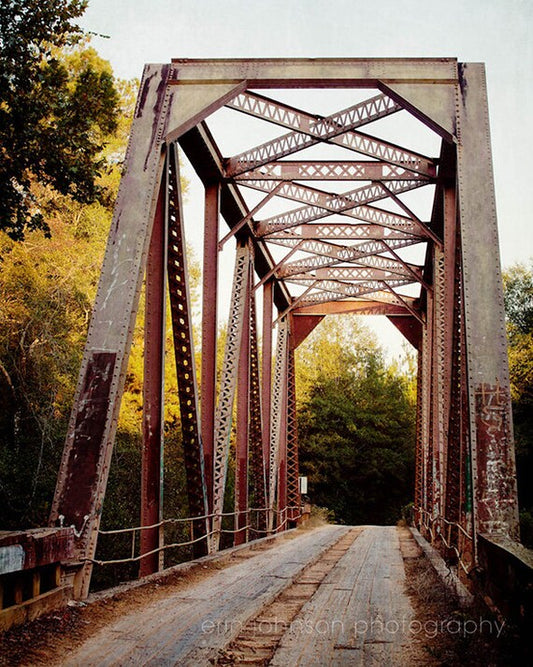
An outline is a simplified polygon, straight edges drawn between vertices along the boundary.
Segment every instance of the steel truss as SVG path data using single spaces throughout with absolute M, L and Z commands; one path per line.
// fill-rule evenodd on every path
M 63 521 L 77 528 L 77 556 L 84 564 L 76 578 L 78 595 L 87 594 L 139 295 L 145 273 L 147 286 L 145 372 L 142 572 L 158 569 L 161 466 L 163 450 L 165 274 L 168 280 L 179 390 L 190 513 L 198 518 L 192 531 L 197 553 L 218 549 L 222 532 L 234 533 L 236 543 L 260 533 L 283 529 L 299 507 L 296 412 L 295 356 L 298 346 L 325 315 L 344 312 L 386 314 L 418 352 L 415 516 L 418 527 L 468 574 L 478 565 L 477 547 L 479 534 L 517 538 L 517 503 L 504 315 L 494 199 L 484 66 L 447 59 L 312 60 L 177 60 L 167 65 L 147 65 L 142 80 L 124 172 L 112 224 L 51 515 L 51 524 Z M 196 381 L 176 142 L 182 147 L 205 187 L 201 393 Z M 251 123 L 267 122 L 286 129 L 277 138 L 223 157 L 208 127 L 209 116 L 222 108 L 251 116 Z M 375 89 L 369 98 L 325 117 L 275 100 L 277 88 Z M 441 140 L 440 155 L 430 157 L 367 133 L 384 118 L 409 112 Z M 223 366 L 218 384 L 216 366 L 220 253 L 229 246 L 237 247 Z M 222 521 L 229 466 L 235 470 L 235 523 L 231 531 Z M 354 159 L 305 159 L 302 150 L 330 145 Z M 263 290 L 262 355 L 258 350 L 255 299 L 258 288 Z M 432 216 L 420 215 L 415 192 L 425 187 L 433 199 Z M 351 182 L 339 193 L 314 187 L 320 182 Z M 406 258 L 411 246 L 426 258 L 418 264 Z M 219 233 L 220 215 L 229 228 Z M 273 361 L 273 333 L 278 337 Z M 276 214 L 265 212 L 275 202 Z

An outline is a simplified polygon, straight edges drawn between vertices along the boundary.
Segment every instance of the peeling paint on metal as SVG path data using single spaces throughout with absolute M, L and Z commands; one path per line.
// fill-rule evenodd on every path
M 0 547 L 0 575 L 6 574 L 22 570 L 24 565 L 25 555 L 24 548 L 20 545 L 12 545 L 8 546 Z

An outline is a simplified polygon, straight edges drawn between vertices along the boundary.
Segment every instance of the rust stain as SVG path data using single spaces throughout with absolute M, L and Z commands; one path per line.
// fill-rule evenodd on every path
M 458 63 L 458 76 L 459 84 L 461 89 L 463 104 L 464 106 L 466 100 L 468 85 L 465 74 L 466 75 L 467 63 Z
M 84 522 L 84 516 L 91 513 L 92 497 L 97 483 L 98 463 L 100 458 L 108 408 L 110 390 L 116 358 L 116 352 L 94 352 L 88 365 L 83 388 L 81 392 L 72 445 L 68 462 L 67 480 L 61 503 L 60 513 L 65 516 L 65 523 L 80 529 Z
M 146 171 L 150 157 L 157 140 L 158 126 L 161 112 L 163 107 L 169 73 L 171 69 L 170 64 L 164 64 L 161 68 L 160 80 L 156 92 L 156 100 L 153 107 L 153 112 L 152 131 L 149 145 L 144 164 L 144 170 Z
M 135 118 L 139 118 L 142 117 L 143 112 L 146 101 L 148 94 L 151 80 L 155 77 L 155 73 L 145 79 L 142 85 L 139 95 L 139 102 L 136 111 Z

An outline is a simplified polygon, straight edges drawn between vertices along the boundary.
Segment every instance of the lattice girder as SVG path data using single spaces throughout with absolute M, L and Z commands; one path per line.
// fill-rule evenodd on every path
M 353 211 L 357 207 L 364 206 L 373 202 L 382 200 L 390 196 L 379 183 L 373 183 L 339 194 L 324 191 L 297 183 L 283 182 L 282 187 L 271 181 L 242 181 L 241 185 L 264 192 L 269 192 L 276 187 L 278 196 L 287 199 L 306 203 L 307 205 L 261 221 L 259 230 L 266 229 L 270 231 L 286 229 L 303 223 L 307 223 L 334 214 L 348 215 L 356 217 Z M 396 194 L 410 191 L 422 187 L 427 182 L 398 180 L 391 183 L 389 189 Z
M 219 545 L 227 471 L 233 408 L 237 379 L 239 356 L 245 311 L 247 300 L 247 287 L 249 276 L 249 249 L 248 244 L 237 248 L 230 309 L 220 388 L 215 420 L 215 448 L 213 462 L 213 533 L 211 544 L 211 549 L 217 551 Z
M 302 181 L 377 181 L 418 180 L 429 181 L 429 177 L 409 170 L 407 167 L 380 161 L 367 160 L 357 161 L 294 161 L 284 160 L 271 162 L 254 169 L 244 172 L 233 177 L 234 182 L 252 180 L 287 181 L 291 180 Z
M 278 475 L 280 447 L 282 439 L 286 438 L 286 424 L 285 415 L 286 403 L 287 363 L 289 328 L 288 318 L 283 318 L 278 325 L 278 331 L 271 402 L 272 408 L 269 462 L 269 479 L 268 496 L 270 512 L 268 529 L 272 530 L 274 523 L 274 511 L 277 505 Z
M 388 96 L 380 94 L 327 117 L 326 118 L 308 113 L 259 94 L 246 91 L 236 97 L 226 104 L 227 107 L 296 131 L 308 134 L 320 141 L 326 140 L 332 132 L 342 133 L 348 131 L 355 126 L 360 127 L 366 124 L 387 116 L 401 110 L 402 106 L 395 102 Z
M 200 435 L 199 404 L 192 325 L 192 311 L 189 281 L 189 277 L 182 212 L 181 192 L 178 157 L 176 147 L 172 145 L 169 148 L 169 186 L 170 190 L 168 220 L 168 262 L 167 267 L 175 358 L 177 374 L 183 444 L 183 448 L 190 516 L 206 516 L 208 507 L 203 464 L 204 460 L 202 443 Z M 206 520 L 193 522 L 193 531 L 194 539 L 199 539 L 206 535 L 207 527 Z M 199 542 L 194 551 L 201 554 L 208 545 Z
M 348 240 L 361 239 L 375 240 L 380 239 L 404 239 L 410 237 L 424 238 L 418 234 L 419 230 L 415 224 L 409 225 L 405 224 L 402 229 L 393 229 L 379 225 L 365 224 L 341 224 L 328 223 L 324 224 L 304 224 L 294 228 L 281 231 L 276 230 L 263 236 L 266 241 L 283 238 L 306 239 Z
M 430 176 L 434 174 L 433 161 L 424 156 L 354 130 L 356 128 L 395 112 L 402 108 L 390 101 L 386 102 L 382 95 L 371 100 L 359 103 L 350 108 L 327 117 L 310 121 L 307 128 L 300 126 L 298 130 L 264 143 L 252 149 L 230 158 L 225 162 L 225 176 L 231 177 L 310 147 L 319 141 L 327 141 L 353 151 L 390 163 L 406 167 L 410 170 Z
M 388 252 L 392 249 L 404 248 L 417 244 L 421 240 L 409 238 L 410 239 L 392 239 L 386 243 L 382 240 L 369 241 L 363 242 L 355 246 L 344 246 L 318 241 L 304 241 L 298 244 L 298 249 L 315 256 L 284 263 L 278 270 L 278 277 L 283 278 L 298 273 L 322 267 L 328 267 L 345 262 L 358 262 L 367 257 L 375 257 L 380 253 Z M 295 245 L 292 239 L 276 239 L 271 243 L 290 247 Z

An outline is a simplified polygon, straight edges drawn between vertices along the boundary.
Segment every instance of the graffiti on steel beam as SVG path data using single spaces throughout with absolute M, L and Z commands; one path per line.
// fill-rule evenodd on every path
M 482 383 L 476 386 L 475 393 L 477 445 L 477 466 L 481 484 L 478 484 L 478 519 L 485 531 L 493 533 L 505 533 L 509 524 L 505 519 L 507 511 L 506 505 L 512 506 L 513 491 L 515 483 L 514 466 L 507 454 L 510 437 L 509 390 L 502 385 Z

